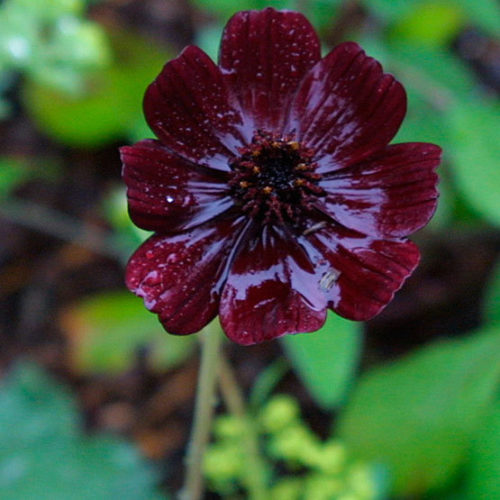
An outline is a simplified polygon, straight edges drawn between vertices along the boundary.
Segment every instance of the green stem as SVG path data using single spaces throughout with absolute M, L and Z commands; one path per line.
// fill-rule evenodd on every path
M 198 385 L 195 405 L 194 420 L 186 460 L 186 473 L 184 486 L 179 495 L 180 500 L 199 500 L 202 496 L 204 487 L 202 467 L 204 452 L 210 436 L 211 426 L 215 400 L 215 395 L 220 346 L 222 336 L 215 322 L 203 331 L 202 357 L 198 380 Z
M 258 435 L 254 423 L 248 414 L 242 393 L 237 382 L 233 371 L 229 363 L 222 355 L 219 364 L 219 382 L 222 395 L 229 410 L 233 415 L 239 418 L 243 421 L 246 432 L 242 435 L 243 445 L 245 448 L 247 463 L 246 468 L 245 480 L 250 500 L 264 500 L 268 499 L 266 480 L 266 465 L 259 452 Z

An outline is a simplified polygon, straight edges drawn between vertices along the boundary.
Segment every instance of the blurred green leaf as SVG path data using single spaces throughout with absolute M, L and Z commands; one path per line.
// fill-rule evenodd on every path
M 467 490 L 469 499 L 478 500 L 491 500 L 500 498 L 500 403 L 497 403 L 490 415 L 488 415 L 476 438 L 473 440 L 470 453 L 470 458 L 466 472 Z
M 311 394 L 320 405 L 326 408 L 334 408 L 340 405 L 344 399 L 351 384 L 359 360 L 362 341 L 362 332 L 360 324 L 345 319 L 329 311 L 326 323 L 321 330 L 310 334 L 288 335 L 281 339 L 286 352 L 290 359 L 298 375 Z
M 449 151 L 453 159 L 453 174 L 458 188 L 471 205 L 475 209 L 492 224 L 500 225 L 500 170 L 497 165 L 500 157 L 500 142 L 498 138 L 498 131 L 500 108 L 497 104 L 488 106 L 480 102 L 474 103 L 458 102 L 446 116 L 447 124 L 452 140 L 452 146 Z
M 468 20 L 468 23 L 483 29 L 493 36 L 498 37 L 500 18 L 500 5 L 497 0 L 452 0 L 461 6 Z
M 121 249 L 127 261 L 129 257 L 146 238 L 150 236 L 150 232 L 143 230 L 134 225 L 129 217 L 125 185 L 121 184 L 112 187 L 106 195 L 103 201 L 103 211 L 114 232 L 114 241 L 116 246 Z
M 469 24 L 474 25 L 487 31 L 494 36 L 498 35 L 498 25 L 500 18 L 500 9 L 497 0 L 440 0 L 439 4 L 444 6 L 459 7 Z M 396 22 L 424 4 L 428 4 L 430 0 L 363 0 L 364 5 L 376 16 L 387 23 L 391 23 Z M 431 23 L 434 21 L 427 16 L 423 19 Z
M 0 389 L 0 488 L 2 500 L 88 500 L 115 498 L 126 500 L 149 500 L 159 497 L 155 489 L 156 478 L 154 472 L 131 445 L 116 437 L 106 436 L 87 437 L 80 434 L 77 429 L 78 417 L 73 400 L 64 388 L 51 379 L 37 366 L 25 363 L 19 365 L 9 375 Z
M 56 91 L 35 81 L 31 80 L 26 83 L 23 94 L 24 102 L 33 119 L 43 131 L 56 140 L 71 146 L 84 147 L 97 147 L 130 134 L 134 134 L 142 115 L 142 98 L 147 87 L 154 79 L 170 56 L 167 50 L 161 49 L 142 37 L 130 33 L 114 32 L 110 35 L 115 57 L 115 63 L 105 70 L 96 73 L 87 80 L 87 93 L 83 96 L 70 96 Z
M 0 156 L 0 201 L 9 196 L 18 186 L 27 181 L 35 179 L 53 179 L 58 173 L 58 169 L 56 164 L 49 160 L 39 158 L 33 166 L 27 158 L 10 156 Z
M 271 6 L 277 9 L 282 9 L 301 10 L 302 2 L 295 0 L 275 0 L 271 3 L 267 0 L 242 0 L 236 4 L 233 0 L 194 0 L 194 2 L 199 8 L 213 13 L 218 16 L 219 20 L 225 22 L 235 13 L 242 10 L 259 10 Z M 325 29 L 332 25 L 337 7 L 342 3 L 342 0 L 311 0 L 304 4 L 304 12 L 314 26 L 318 29 Z M 219 32 L 218 40 L 223 32 Z
M 64 331 L 68 338 L 71 356 L 76 370 L 86 373 L 118 373 L 130 369 L 140 352 L 144 350 L 151 368 L 158 370 L 166 370 L 183 362 L 192 351 L 196 339 L 192 336 L 182 337 L 167 334 L 162 328 L 156 316 L 146 310 L 141 299 L 128 292 L 120 291 L 102 293 L 80 302 L 64 312 L 61 321 Z
M 212 12 L 219 16 L 221 20 L 225 21 L 238 11 L 256 9 L 262 9 L 269 6 L 269 2 L 265 0 L 240 0 L 237 4 L 232 0 L 194 0 L 194 4 L 200 8 L 210 12 Z M 291 0 L 274 0 L 272 6 L 277 9 L 290 8 Z M 219 39 L 221 34 L 219 33 Z
M 104 68 L 109 62 L 109 47 L 102 28 L 96 23 L 85 18 L 84 4 L 81 0 L 6 0 L 0 4 L 0 68 L 4 70 L 14 70 L 22 73 L 40 83 L 68 93 L 76 94 L 82 90 L 82 82 L 88 72 Z
M 395 21 L 390 31 L 390 37 L 399 40 L 405 40 L 416 45 L 425 45 L 438 47 L 448 45 L 457 35 L 464 23 L 464 17 L 462 9 L 458 5 L 445 1 L 428 1 L 420 3 L 400 18 Z
M 431 103 L 437 104 L 437 109 L 443 109 L 454 101 L 454 96 L 463 99 L 469 99 L 474 98 L 475 80 L 469 68 L 456 56 L 448 51 L 437 48 L 425 47 L 417 47 L 408 43 L 399 42 L 388 45 L 388 49 L 390 56 L 389 63 L 394 69 L 404 85 Z
M 21 161 L 14 158 L 2 157 L 4 158 L 0 158 L 0 201 L 8 195 L 15 188 L 29 177 L 29 172 L 25 164 Z
M 392 476 L 392 492 L 397 495 L 417 495 L 445 486 L 463 462 L 469 445 L 479 423 L 497 396 L 500 382 L 500 365 L 497 360 L 500 347 L 500 329 L 482 330 L 470 338 L 437 343 L 394 363 L 374 369 L 362 376 L 339 422 L 338 435 L 357 457 L 386 464 Z
M 500 259 L 490 275 L 490 279 L 486 291 L 484 303 L 484 319 L 488 322 L 500 325 Z

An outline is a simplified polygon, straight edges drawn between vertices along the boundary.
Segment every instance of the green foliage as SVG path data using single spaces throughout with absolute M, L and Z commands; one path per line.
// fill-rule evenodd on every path
M 490 280 L 487 287 L 483 310 L 485 321 L 493 324 L 500 325 L 500 261 L 498 261 L 490 276 Z
M 265 0 L 242 0 L 236 4 L 231 0 L 195 0 L 194 3 L 201 9 L 211 12 L 224 22 L 238 11 L 255 9 L 258 10 L 271 6 L 277 9 L 285 9 L 300 10 L 302 6 L 300 1 L 292 0 L 275 0 L 272 2 Z M 341 4 L 341 0 L 310 0 L 308 3 L 304 12 L 317 29 L 325 29 L 331 24 L 338 6 Z
M 335 440 L 321 441 L 303 422 L 300 417 L 300 410 L 295 400 L 289 396 L 279 395 L 272 398 L 252 421 L 256 423 L 257 429 L 267 461 L 266 471 L 270 474 L 265 478 L 268 488 L 268 498 L 279 500 L 334 500 L 339 499 L 366 500 L 378 498 L 382 490 L 382 484 L 378 479 L 373 468 L 364 463 L 353 461 L 349 456 L 348 450 L 339 442 Z M 204 469 L 212 489 L 223 495 L 231 495 L 239 489 L 246 489 L 247 458 L 241 444 L 241 435 L 247 431 L 245 423 L 237 417 L 225 415 L 218 418 L 215 425 L 215 443 L 210 446 L 205 456 Z M 287 472 L 278 476 L 274 472 L 278 465 Z
M 0 200 L 6 198 L 13 189 L 24 181 L 29 178 L 31 173 L 25 164 L 25 163 L 15 158 L 1 157 L 0 160 Z
M 125 261 L 127 261 L 130 256 L 137 248 L 151 233 L 141 229 L 133 224 L 128 214 L 126 191 L 125 185 L 118 185 L 111 188 L 103 200 L 103 212 L 107 221 L 112 228 L 115 234 L 114 239 L 117 246 L 122 249 Z
M 327 320 L 323 328 L 311 335 L 306 334 L 282 337 L 282 343 L 297 373 L 311 394 L 319 404 L 325 408 L 334 408 L 341 404 L 352 381 L 359 360 L 361 348 L 362 332 L 360 323 L 353 322 L 342 318 L 329 311 Z
M 464 24 L 464 16 L 462 10 L 459 5 L 452 3 L 440 1 L 429 1 L 420 3 L 396 20 L 390 32 L 391 37 L 401 40 L 406 40 L 417 45 L 436 46 L 442 46 L 452 41 L 456 36 Z
M 41 84 L 73 94 L 77 94 L 83 89 L 83 78 L 89 72 L 104 68 L 109 62 L 110 56 L 106 38 L 101 28 L 97 24 L 84 19 L 84 3 L 80 0 L 5 0 L 0 7 L 0 72 L 11 70 L 21 71 L 28 77 Z
M 85 94 L 81 96 L 73 96 L 58 92 L 47 86 L 32 80 L 28 82 L 24 90 L 24 102 L 33 119 L 43 131 L 58 141 L 76 147 L 97 147 L 122 137 L 129 136 L 137 137 L 139 132 L 151 136 L 142 117 L 142 98 L 147 87 L 159 73 L 163 65 L 172 56 L 166 50 L 161 49 L 142 37 L 129 33 L 115 31 L 109 35 L 115 58 L 113 64 L 107 68 L 88 77 L 86 81 Z
M 498 33 L 498 23 L 500 19 L 500 9 L 496 0 L 443 0 L 430 2 L 429 0 L 363 0 L 363 2 L 373 15 L 381 19 L 387 23 L 397 22 L 410 16 L 412 12 L 425 12 L 425 6 L 430 5 L 437 6 L 441 11 L 440 21 L 446 26 L 450 19 L 443 17 L 443 13 L 449 8 L 450 16 L 456 16 L 455 11 L 459 9 L 463 17 L 470 24 L 476 25 L 481 28 L 487 31 L 494 36 Z M 427 15 L 422 18 L 422 23 L 429 22 L 434 25 L 433 20 Z
M 80 302 L 67 311 L 63 317 L 62 324 L 69 341 L 69 346 L 74 368 L 84 373 L 119 373 L 131 368 L 139 353 L 143 350 L 152 369 L 163 371 L 182 363 L 191 353 L 196 341 L 193 336 L 181 337 L 165 334 L 156 317 L 144 308 L 142 300 L 127 292 L 118 291 L 102 293 Z
M 9 375 L 0 389 L 0 489 L 3 500 L 35 499 L 40 500 L 92 500 L 104 498 L 119 498 L 125 500 L 146 500 L 161 498 L 155 490 L 156 474 L 131 445 L 116 437 L 102 435 L 90 437 L 81 434 L 78 423 L 78 415 L 74 402 L 66 390 L 52 380 L 37 366 L 28 363 L 19 365 Z
M 49 161 L 39 160 L 38 165 L 33 165 L 25 158 L 10 156 L 0 156 L 0 201 L 2 201 L 10 196 L 13 191 L 24 182 L 40 178 L 46 179 L 52 179 L 58 172 L 57 166 Z
M 473 441 L 471 447 L 469 463 L 466 469 L 466 485 L 468 498 L 476 500 L 488 500 L 500 498 L 500 403 L 499 401 L 485 419 L 476 437 Z
M 500 379 L 500 365 L 497 360 L 500 347 L 500 330 L 496 328 L 479 332 L 470 338 L 437 343 L 390 365 L 374 369 L 362 376 L 345 411 L 341 417 L 338 434 L 355 456 L 387 465 L 392 475 L 393 493 L 400 495 L 418 495 L 443 486 L 453 477 L 465 460 L 467 450 L 477 427 L 493 402 L 498 392 Z
M 500 158 L 500 142 L 498 138 L 498 129 L 500 106 L 496 105 L 487 106 L 478 102 L 461 102 L 452 108 L 447 116 L 447 124 L 453 143 L 453 147 L 450 152 L 453 158 L 454 174 L 458 187 L 468 202 L 492 224 L 500 225 L 500 171 L 498 167 L 498 158 Z

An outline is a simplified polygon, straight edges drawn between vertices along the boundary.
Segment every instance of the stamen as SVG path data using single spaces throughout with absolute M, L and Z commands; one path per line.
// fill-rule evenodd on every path
M 240 156 L 232 158 L 229 163 L 232 171 L 232 176 L 228 183 L 235 199 L 241 210 L 251 217 L 260 217 L 263 223 L 295 224 L 300 226 L 303 212 L 312 210 L 314 198 L 325 194 L 319 183 L 321 175 L 314 172 L 317 165 L 313 160 L 314 151 L 303 146 L 291 136 L 282 137 L 259 130 L 254 135 L 250 144 L 239 149 Z

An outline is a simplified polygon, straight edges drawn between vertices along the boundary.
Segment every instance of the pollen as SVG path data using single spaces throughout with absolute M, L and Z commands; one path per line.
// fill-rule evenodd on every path
M 268 195 L 273 192 L 273 188 L 270 186 L 265 186 L 262 190 L 264 194 Z

